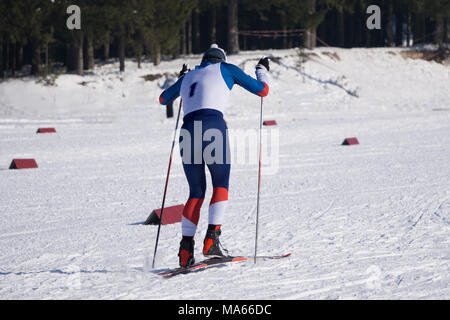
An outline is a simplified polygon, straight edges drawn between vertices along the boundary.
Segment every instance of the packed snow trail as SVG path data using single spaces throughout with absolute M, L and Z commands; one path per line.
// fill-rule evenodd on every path
M 166 282 L 149 269 L 156 235 L 156 227 L 141 225 L 152 210 L 160 206 L 174 121 L 165 119 L 165 109 L 158 105 L 157 81 L 145 82 L 141 76 L 151 73 L 176 72 L 186 60 L 192 67 L 200 61 L 200 56 L 165 62 L 156 67 L 146 62 L 141 70 L 127 60 L 127 72 L 120 74 L 116 63 L 97 67 L 94 73 L 83 77 L 64 75 L 57 80 L 58 87 L 42 87 L 29 78 L 0 83 L 0 298 L 8 299 L 378 299 L 450 298 L 450 116 L 449 67 L 437 63 L 401 58 L 398 49 L 353 49 L 317 48 L 302 71 L 295 70 L 297 57 L 294 50 L 245 52 L 229 57 L 230 62 L 242 66 L 251 74 L 258 57 L 273 54 L 281 63 L 272 63 L 270 95 L 264 100 L 264 119 L 276 119 L 278 126 L 264 131 L 277 129 L 279 135 L 278 156 L 274 157 L 274 175 L 266 162 L 262 171 L 259 254 L 264 255 L 292 252 L 290 259 L 260 263 L 245 262 L 196 274 L 183 275 Z M 232 255 L 252 255 L 254 242 L 257 175 L 257 161 L 231 164 L 230 202 L 221 240 Z M 240 133 L 256 134 L 258 126 L 259 99 L 235 87 L 225 119 L 230 129 Z M 156 268 L 176 267 L 178 246 L 181 235 L 180 224 L 162 226 Z M 176 149 L 168 191 L 166 205 L 185 203 L 188 189 Z M 40 168 L 35 170 L 7 170 L 12 158 L 34 157 Z M 207 225 L 207 208 L 203 205 L 197 235 L 196 257 L 201 260 L 201 244 Z M 37 127 L 56 127 L 57 134 L 35 135 Z M 359 146 L 340 146 L 345 137 L 357 136 Z M 212 194 L 209 180 L 206 199 Z M 357 91 L 358 98 L 347 93 Z

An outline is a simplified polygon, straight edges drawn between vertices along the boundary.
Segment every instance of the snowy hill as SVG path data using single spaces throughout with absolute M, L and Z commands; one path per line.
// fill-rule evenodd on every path
M 263 55 L 272 55 L 270 95 L 264 100 L 264 119 L 276 119 L 278 127 L 264 127 L 270 149 L 264 162 L 261 195 L 259 254 L 293 253 L 291 257 L 282 261 L 244 262 L 168 280 L 162 279 L 147 267 L 152 258 L 157 227 L 141 225 L 153 209 L 160 208 L 174 122 L 165 118 L 164 108 L 158 105 L 158 81 L 144 81 L 144 75 L 178 72 L 184 61 L 192 67 L 200 62 L 200 55 L 164 62 L 156 67 L 146 62 L 140 70 L 131 59 L 121 75 L 117 63 L 104 64 L 85 76 L 61 75 L 53 88 L 27 78 L 0 82 L 0 299 L 19 299 L 303 299 L 450 298 L 450 70 L 448 66 L 422 60 L 404 59 L 397 48 L 356 49 L 319 48 L 309 53 L 309 59 L 299 71 L 296 50 L 252 51 L 229 57 L 230 62 L 238 65 L 252 76 L 256 60 Z M 223 226 L 222 243 L 235 255 L 252 255 L 254 247 L 257 171 L 255 156 L 241 162 L 235 152 L 232 166 L 227 221 Z M 235 86 L 225 118 L 231 131 L 252 137 L 258 130 L 259 99 Z M 156 270 L 178 266 L 177 253 L 181 232 L 179 223 L 162 227 Z M 178 156 L 174 158 L 166 204 L 174 205 L 186 202 L 189 191 Z M 39 170 L 7 170 L 12 158 L 36 158 Z M 201 260 L 201 245 L 207 225 L 207 205 L 205 200 L 196 237 L 196 257 Z M 35 135 L 37 127 L 56 127 L 57 135 Z M 358 137 L 360 146 L 340 146 L 345 137 Z M 212 195 L 209 182 L 206 200 Z M 256 149 L 249 148 L 248 153 L 256 156 Z

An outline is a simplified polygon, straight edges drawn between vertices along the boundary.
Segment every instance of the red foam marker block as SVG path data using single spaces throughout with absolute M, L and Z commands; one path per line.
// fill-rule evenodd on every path
M 13 159 L 9 168 L 10 169 L 25 169 L 38 168 L 38 166 L 35 160 L 33 159 Z
M 37 132 L 35 133 L 56 133 L 56 132 L 55 128 L 38 128 Z
M 358 139 L 355 137 L 350 137 L 352 138 L 347 138 L 343 141 L 342 145 L 358 145 L 359 143 Z
M 277 122 L 274 120 L 267 120 L 263 122 L 263 125 L 268 126 L 273 126 L 277 125 Z
M 161 224 L 163 225 L 172 224 L 176 223 L 181 222 L 184 205 L 180 204 L 182 205 L 178 205 L 164 208 Z M 160 221 L 161 211 L 161 209 L 156 209 L 151 212 L 151 213 L 147 219 L 144 223 L 146 225 L 158 225 Z

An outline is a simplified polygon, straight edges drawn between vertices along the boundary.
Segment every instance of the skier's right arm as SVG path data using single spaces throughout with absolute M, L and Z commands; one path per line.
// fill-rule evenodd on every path
M 171 101 L 177 98 L 180 94 L 181 85 L 183 78 L 183 77 L 179 79 L 178 80 L 178 81 L 168 88 L 162 92 L 159 98 L 159 100 L 160 104 L 165 105 L 166 105 Z
M 183 64 L 182 70 L 180 72 L 178 77 L 179 77 L 178 81 L 177 81 L 171 86 L 162 92 L 159 98 L 159 100 L 160 104 L 165 105 L 166 105 L 171 101 L 177 98 L 180 94 L 181 85 L 185 74 L 190 71 L 188 68 L 187 64 Z

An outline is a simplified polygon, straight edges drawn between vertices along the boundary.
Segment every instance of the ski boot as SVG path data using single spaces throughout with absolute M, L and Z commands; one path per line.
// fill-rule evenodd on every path
M 209 225 L 206 234 L 204 241 L 203 251 L 203 255 L 207 257 L 221 257 L 225 256 L 222 252 L 221 247 L 228 255 L 228 251 L 222 247 L 218 237 L 222 234 L 221 233 L 220 225 Z
M 179 263 L 180 267 L 184 267 L 185 268 L 190 266 L 194 264 L 195 263 L 194 254 L 194 247 L 195 241 L 194 243 L 193 237 L 183 237 L 180 243 L 179 254 L 178 252 L 179 259 Z

